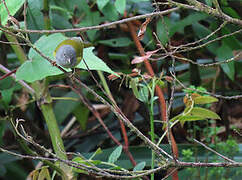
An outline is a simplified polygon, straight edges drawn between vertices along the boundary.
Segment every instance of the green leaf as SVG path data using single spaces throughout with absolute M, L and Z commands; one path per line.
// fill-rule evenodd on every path
M 206 4 L 211 7 L 212 7 L 212 0 L 205 0 Z
M 207 36 L 213 32 L 208 28 L 201 24 L 197 22 L 193 23 L 192 26 L 193 30 L 198 38 L 201 39 Z M 217 41 L 212 43 L 211 43 L 206 46 L 206 47 L 211 53 L 216 54 L 216 52 L 219 47 L 219 43 Z M 214 35 L 212 36 L 206 40 L 201 41 L 204 43 L 205 43 L 216 38 L 218 36 Z
M 85 61 L 87 65 L 90 70 L 98 70 L 110 73 L 110 74 L 114 74 L 119 77 L 119 75 L 118 75 L 114 72 L 99 58 L 93 53 L 94 47 L 89 47 L 91 48 L 85 48 L 83 54 L 83 58 Z M 82 60 L 81 63 L 76 67 L 79 68 L 87 70 L 87 68 L 84 62 Z
M 228 37 L 224 38 L 223 38 L 222 42 L 228 47 L 232 50 L 240 50 L 242 47 L 242 46 L 241 42 L 237 39 L 235 35 L 231 36 Z M 223 29 L 222 27 L 222 35 L 230 34 L 231 32 L 228 28 L 224 27 Z
M 102 10 L 102 12 L 104 15 L 105 19 L 109 20 L 110 21 L 114 21 L 118 20 L 119 16 L 119 15 L 113 3 L 109 2 Z
M 132 42 L 129 38 L 123 37 L 125 38 L 117 38 L 106 40 L 102 40 L 98 41 L 98 43 L 106 45 L 112 47 L 124 47 L 128 46 L 132 44 Z
M 19 9 L 21 8 L 25 1 L 26 0 L 5 0 L 6 4 L 11 15 L 14 16 Z M 2 25 L 6 25 L 6 24 L 8 20 L 8 15 L 7 11 L 3 2 L 1 0 L 0 7 L 0 18 Z
M 189 15 L 183 19 L 174 24 L 173 25 L 170 30 L 170 37 L 174 35 L 175 33 L 179 31 L 179 32 L 183 33 L 184 29 L 186 26 L 194 24 L 194 23 L 207 18 L 208 16 L 207 14 L 203 13 L 193 13 Z
M 204 120 L 204 118 L 200 116 L 188 115 L 184 115 L 186 116 L 181 116 L 179 119 L 179 120 L 184 122 L 189 121 L 195 121 L 200 120 Z
M 146 162 L 144 161 L 139 163 L 133 168 L 133 171 L 139 171 L 143 170 L 146 164 Z
M 97 3 L 99 10 L 103 11 L 101 10 L 106 6 L 109 1 L 110 0 L 97 0 Z
M 226 14 L 234 18 L 240 19 L 240 15 L 233 9 L 230 7 L 222 7 L 222 11 Z
M 186 116 L 181 116 L 179 119 L 180 122 L 182 126 L 183 126 L 185 122 L 190 121 L 191 121 L 205 120 L 205 118 L 200 116 L 188 115 L 184 115 Z
M 27 61 L 19 67 L 16 73 L 16 80 L 24 80 L 28 82 L 32 82 L 38 80 L 44 79 L 46 77 L 54 75 L 62 74 L 62 72 L 57 68 L 51 65 L 48 61 L 38 54 L 35 50 L 31 48 L 28 55 L 29 61 Z M 46 56 L 47 56 L 53 60 L 54 58 L 53 53 L 58 44 L 65 39 L 67 38 L 61 34 L 54 34 L 49 36 L 43 35 L 34 45 Z
M 125 10 L 126 2 L 126 0 L 116 0 L 114 6 L 115 4 L 115 7 L 119 13 L 123 15 Z
M 160 20 L 158 20 L 156 30 L 157 34 L 159 38 L 159 39 L 164 46 L 168 41 L 169 37 L 170 37 L 169 34 L 170 31 L 169 31 L 172 25 L 172 23 L 169 18 L 165 17 L 164 18 L 164 24 L 163 22 L 160 18 Z M 168 30 L 168 34 L 167 32 Z
M 229 47 L 224 44 L 217 50 L 217 53 L 218 61 L 222 61 L 232 58 L 233 56 L 232 50 L 229 48 L 231 47 Z M 222 65 L 219 66 L 221 66 L 223 70 L 229 78 L 233 81 L 234 81 L 235 70 L 234 61 L 231 62 L 227 63 L 220 64 Z
M 194 116 L 198 116 L 205 119 L 209 118 L 212 119 L 220 119 L 218 120 L 222 119 L 215 113 L 214 112 L 204 108 L 198 107 L 194 107 L 191 111 L 191 112 L 190 114 Z
M 92 159 L 97 155 L 102 153 L 102 149 L 99 147 L 92 155 L 89 159 L 90 161 Z
M 87 12 L 84 18 L 78 25 L 78 27 L 84 27 L 97 25 L 101 22 L 103 21 L 103 20 L 99 12 L 97 11 L 98 12 L 93 12 L 89 11 L 91 12 Z M 89 37 L 90 41 L 94 41 L 96 37 L 97 33 L 97 30 L 89 30 L 91 31 L 87 31 L 88 39 Z
M 93 164 L 96 165 L 101 164 L 101 161 L 99 160 L 87 160 L 82 158 L 82 157 L 79 156 L 74 158 L 71 160 L 80 164 L 87 165 L 85 166 L 90 166 L 90 168 Z M 84 171 L 85 175 L 86 173 L 87 172 L 83 170 L 81 170 L 81 173 Z
M 2 91 L 0 88 L 0 96 L 1 94 L 0 101 L 0 105 L 1 103 L 4 107 L 5 108 L 6 108 L 7 110 L 8 106 L 12 100 L 12 96 L 14 91 L 21 89 L 22 88 L 18 83 L 16 84 L 14 85 L 16 86 L 12 86 L 11 84 L 11 88 L 2 89 Z M 9 83 L 7 81 L 3 81 L 5 84 L 6 82 Z M 1 86 L 1 87 L 2 88 L 4 85 Z M 12 82 L 11 80 L 10 82 Z
M 39 170 L 34 170 L 30 173 L 32 174 L 32 179 L 34 180 L 38 180 L 39 172 Z
M 210 96 L 201 96 L 197 97 L 193 99 L 195 104 L 206 104 L 216 102 L 218 102 L 218 99 L 214 97 Z
M 158 36 L 164 46 L 168 41 L 168 38 L 169 38 L 173 36 L 176 32 L 184 33 L 184 29 L 186 26 L 194 24 L 194 23 L 207 18 L 209 16 L 203 13 L 194 13 L 190 15 L 181 20 L 176 22 L 172 22 L 171 19 L 165 17 L 164 20 L 164 24 L 160 19 L 157 24 L 157 32 Z M 167 33 L 168 35 L 168 37 L 167 38 Z M 167 32 L 168 30 L 168 33 Z
M 174 122 L 180 118 L 181 116 L 182 118 L 182 114 L 179 114 L 168 121 L 173 122 Z
M 50 6 L 51 12 L 50 10 L 49 17 L 50 15 L 51 24 L 54 28 L 55 29 L 69 29 L 73 28 L 72 24 L 70 22 L 71 17 L 72 19 L 73 13 L 69 11 L 68 12 L 68 8 L 67 10 L 66 7 L 63 8 L 59 6 L 52 6 L 54 5 Z M 69 36 L 75 36 L 75 33 L 73 32 L 67 32 L 66 35 Z M 42 13 L 41 11 L 38 12 Z
M 146 103 L 148 102 L 149 98 L 149 91 L 147 86 L 144 86 L 140 88 L 139 93 L 138 99 L 143 102 Z
M 51 180 L 50 174 L 47 166 L 43 166 L 45 167 L 42 167 L 38 177 L 38 180 Z
M 75 93 L 72 91 L 71 91 L 61 96 L 66 99 L 60 100 L 58 100 L 55 104 L 54 108 L 54 112 L 56 116 L 58 123 L 62 123 L 68 116 L 71 113 L 77 108 L 80 103 L 81 102 L 77 101 L 73 100 L 76 98 L 78 100 L 79 100 L 79 96 Z
M 42 2 L 40 1 L 32 0 L 28 0 L 27 12 L 26 19 L 28 29 L 33 29 L 40 30 L 44 29 L 44 20 L 43 13 L 39 10 L 43 8 L 42 6 Z M 37 33 L 30 33 L 29 35 L 32 42 L 33 42 L 37 41 L 40 37 L 41 35 Z
M 72 159 L 72 161 L 80 164 L 85 164 L 87 166 L 91 166 L 90 163 L 89 163 L 82 158 L 80 157 L 76 157 Z M 80 169 L 72 167 L 73 171 L 75 171 L 75 172 L 84 174 L 88 175 L 89 173 L 87 171 Z
M 6 108 L 7 108 L 12 99 L 12 95 L 15 89 L 16 88 L 11 88 L 7 89 L 1 90 L 0 91 L 1 96 L 0 103 L 1 104 Z
M 129 0 L 130 2 L 134 3 L 147 2 L 150 0 Z
M 130 59 L 128 54 L 124 53 L 119 53 L 109 52 L 108 55 L 111 60 L 125 61 Z
M 78 107 L 77 105 L 73 112 L 75 116 L 81 127 L 81 130 L 84 130 L 82 131 L 86 130 L 86 126 L 88 121 L 89 112 L 90 112 L 88 108 L 85 106 L 81 104 Z
M 118 159 L 120 156 L 122 152 L 122 145 L 121 145 L 117 147 L 110 155 L 108 159 L 108 162 L 111 163 L 115 163 Z
M 130 82 L 130 85 L 134 94 L 137 99 L 139 98 L 139 92 L 137 86 L 137 82 L 135 78 L 132 78 Z
M 158 79 L 157 78 L 156 83 L 159 87 L 164 88 L 165 86 L 165 82 L 160 79 Z
M 58 69 L 58 68 L 51 65 L 48 61 L 38 54 L 35 50 L 31 48 L 28 55 L 29 61 L 27 61 L 19 67 L 16 73 L 16 80 L 24 80 L 28 82 L 32 82 L 46 78 L 46 77 L 56 75 L 63 74 L 63 72 Z M 61 34 L 53 34 L 48 36 L 44 35 L 34 44 L 45 56 L 47 56 L 53 60 L 54 60 L 53 52 L 59 43 L 67 38 Z M 112 71 L 101 59 L 94 55 L 92 51 L 93 51 L 94 47 L 89 47 L 91 48 L 85 48 L 83 53 L 83 57 L 90 70 L 99 70 L 103 71 L 117 75 L 117 74 Z M 87 69 L 85 64 L 83 61 L 76 68 Z M 66 70 L 70 71 L 70 68 Z

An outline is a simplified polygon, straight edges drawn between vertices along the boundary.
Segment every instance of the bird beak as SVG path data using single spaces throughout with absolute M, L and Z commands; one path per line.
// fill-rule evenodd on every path
M 67 60 L 70 65 L 71 63 L 71 58 L 68 58 Z

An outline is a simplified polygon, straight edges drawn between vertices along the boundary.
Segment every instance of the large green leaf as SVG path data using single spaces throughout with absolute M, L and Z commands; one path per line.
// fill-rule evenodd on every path
M 79 100 L 79 96 L 75 93 L 72 91 L 71 91 L 63 95 L 62 94 L 63 100 L 58 100 L 55 104 L 54 108 L 54 112 L 56 116 L 57 121 L 61 124 L 66 118 L 71 113 L 77 108 L 80 103 L 81 102 L 75 101 L 75 99 Z
M 31 29 L 40 30 L 44 29 L 44 20 L 43 13 L 39 10 L 43 8 L 42 6 L 42 2 L 40 1 L 32 0 L 28 0 L 27 13 L 26 17 L 27 19 L 27 25 L 28 29 Z M 32 42 L 34 42 L 38 40 L 40 38 L 41 34 L 34 33 L 30 33 L 29 36 Z
M 126 5 L 126 0 L 116 0 L 114 5 L 115 5 L 116 10 L 121 14 L 124 14 L 125 9 Z
M 6 4 L 11 15 L 14 16 L 15 14 L 21 7 L 25 1 L 23 0 L 5 0 Z M 2 1 L 0 4 L 0 14 L 1 22 L 4 26 L 7 23 L 8 19 L 8 14 L 6 9 Z
M 74 13 L 66 8 L 68 7 L 62 7 L 64 8 L 57 6 L 54 5 L 50 6 L 50 10 L 51 9 L 49 14 L 51 22 L 51 24 L 54 28 L 55 29 L 69 29 L 73 28 L 72 24 L 70 22 L 71 17 L 72 19 L 73 14 Z M 69 36 L 75 36 L 75 33 L 73 32 L 67 32 L 66 35 Z
M 206 119 L 208 118 L 213 119 L 221 119 L 217 114 L 212 111 L 209 110 L 204 108 L 198 107 L 194 107 L 191 111 L 191 113 L 189 113 L 195 117 L 196 116 Z
M 48 180 L 51 180 L 50 174 L 48 168 L 48 166 L 43 166 L 45 167 L 42 167 L 38 177 L 38 180 L 46 180 L 44 179 Z
M 114 21 L 118 20 L 119 15 L 118 12 L 115 7 L 113 3 L 109 2 L 103 9 L 102 12 L 104 15 L 104 16 L 107 20 Z
M 201 116 L 198 116 L 194 115 L 196 116 L 192 115 L 184 115 L 186 116 L 181 116 L 179 119 L 180 122 L 182 126 L 183 126 L 185 122 L 189 121 L 193 121 L 203 120 L 207 119 Z
M 14 16 L 16 13 L 21 7 L 24 3 L 26 1 L 22 0 L 5 0 L 6 4 L 11 15 Z M 2 25 L 6 25 L 6 24 L 8 20 L 8 14 L 3 2 L 1 2 L 0 5 L 0 21 Z M 2 32 L 3 31 L 0 31 L 0 37 Z
M 201 39 L 207 36 L 213 32 L 208 28 L 201 24 L 197 22 L 196 22 L 192 24 L 192 27 L 194 32 L 199 39 Z M 212 43 L 211 43 L 206 46 L 206 47 L 211 53 L 216 54 L 216 52 L 219 47 L 219 43 L 217 41 Z M 205 43 L 216 38 L 218 36 L 214 35 L 212 36 L 207 39 L 202 41 L 204 43 Z
M 165 45 L 168 41 L 169 37 L 171 37 L 169 33 L 169 29 L 171 28 L 172 24 L 172 23 L 169 18 L 165 17 L 164 16 L 163 21 L 161 20 L 160 19 L 157 23 L 156 31 L 159 38 L 162 44 Z M 168 30 L 168 34 L 167 32 Z
M 228 37 L 224 38 L 223 38 L 222 42 L 228 47 L 232 50 L 240 50 L 242 47 L 242 46 L 241 42 L 237 39 L 235 35 L 231 36 Z M 222 28 L 222 34 L 224 35 L 229 34 L 232 32 L 228 29 L 230 28 L 223 27 L 225 28 Z
M 110 0 L 97 0 L 97 4 L 100 11 L 101 10 L 106 6 L 109 1 Z
M 132 42 L 129 38 L 123 37 L 125 38 L 117 38 L 105 40 L 102 40 L 98 41 L 98 43 L 113 47 L 122 47 L 129 46 Z
M 178 32 L 178 31 L 183 33 L 184 29 L 186 26 L 194 24 L 194 23 L 207 18 L 208 16 L 207 14 L 201 13 L 193 13 L 183 19 L 174 24 L 173 25 L 170 30 L 170 36 L 171 36 L 177 32 Z
M 139 94 L 138 99 L 143 102 L 146 103 L 148 103 L 149 97 L 149 90 L 147 86 L 142 86 L 139 91 Z
M 110 155 L 108 159 L 108 162 L 111 163 L 115 163 L 118 159 L 120 156 L 122 152 L 122 145 L 121 145 L 117 147 Z
M 101 21 L 102 23 L 103 18 L 101 17 L 100 13 L 95 11 L 96 12 L 87 11 L 85 16 L 82 20 L 78 25 L 78 27 L 85 27 L 89 26 L 98 25 Z M 99 30 L 89 30 L 91 31 L 87 31 L 88 39 L 89 37 L 90 41 L 94 41 L 96 37 L 96 32 Z
M 223 43 L 223 45 L 218 49 L 217 54 L 218 57 L 218 61 L 223 61 L 229 59 L 233 57 L 232 49 L 231 48 L 227 46 Z M 227 63 L 225 63 L 221 64 L 221 66 L 223 70 L 231 80 L 234 80 L 235 70 L 234 61 L 231 62 Z
M 210 96 L 201 96 L 194 98 L 194 103 L 197 104 L 206 104 L 216 102 L 218 101 L 218 99 L 214 97 Z
M 88 108 L 85 106 L 81 104 L 75 108 L 73 112 L 77 120 L 80 124 L 81 129 L 84 130 L 85 130 L 87 125 L 89 113 L 90 112 Z
M 167 36 L 167 32 L 165 31 L 168 31 L 168 36 L 169 38 L 173 36 L 176 32 L 184 33 L 184 29 L 186 26 L 194 24 L 194 23 L 204 19 L 208 17 L 209 16 L 203 13 L 194 13 L 177 22 L 172 22 L 171 19 L 165 18 L 164 19 L 164 23 L 161 22 L 163 21 L 158 21 L 157 26 L 157 33 L 159 38 L 163 44 L 166 44 L 168 40 Z
M 110 69 L 101 59 L 96 56 L 93 52 L 94 47 L 92 47 L 84 49 L 83 55 L 83 59 L 84 59 L 89 69 L 92 70 L 98 70 L 106 72 L 117 75 L 117 74 Z M 82 62 L 76 67 L 79 68 L 84 69 L 86 70 L 87 68 L 84 62 L 84 61 L 80 61 Z
M 147 162 L 143 161 L 139 163 L 134 167 L 133 171 L 140 171 L 144 169 L 146 165 L 146 163 Z
M 24 80 L 28 82 L 32 82 L 38 80 L 44 79 L 46 77 L 56 75 L 64 73 L 58 69 L 59 68 L 53 66 L 33 49 L 31 48 L 28 55 L 29 61 L 27 61 L 19 67 L 16 73 L 16 80 Z M 47 56 L 53 60 L 54 60 L 54 58 L 53 53 L 57 45 L 62 41 L 67 38 L 61 34 L 54 34 L 49 36 L 43 35 L 34 45 L 46 56 Z M 92 47 L 84 49 L 83 58 L 84 58 L 87 65 L 90 70 L 99 70 L 115 74 L 103 61 L 93 54 L 93 51 L 94 47 Z M 85 64 L 83 61 L 76 67 L 78 68 L 87 69 Z

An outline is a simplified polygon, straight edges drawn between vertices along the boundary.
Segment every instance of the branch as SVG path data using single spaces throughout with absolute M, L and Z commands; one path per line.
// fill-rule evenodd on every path
M 200 142 L 195 139 L 193 139 L 195 142 L 201 145 L 208 150 L 214 153 L 224 159 L 232 163 L 236 163 L 236 162 L 232 160 L 227 157 L 224 156 L 212 149 L 201 142 Z
M 191 5 L 187 5 L 182 3 L 175 2 L 171 0 L 168 0 L 169 4 L 174 5 L 181 8 L 190 9 L 201 12 L 203 12 L 210 15 L 215 17 L 221 20 L 226 21 L 233 24 L 238 24 L 236 25 L 242 26 L 242 20 L 241 20 L 234 18 L 231 17 L 216 9 L 210 7 L 204 4 L 199 2 L 196 0 L 187 0 L 187 2 Z
M 106 28 L 112 26 L 120 24 L 129 22 L 134 20 L 143 19 L 149 17 L 151 17 L 159 15 L 165 15 L 170 13 L 179 9 L 180 8 L 173 8 L 163 11 L 150 13 L 142 15 L 140 15 L 128 18 L 113 22 L 100 25 L 86 27 L 80 28 L 65 29 L 59 30 L 27 30 L 6 27 L 6 29 L 7 29 L 13 32 L 31 33 L 37 33 L 41 34 L 46 33 L 50 34 L 54 33 L 58 33 L 75 32 L 82 32 L 90 30 Z

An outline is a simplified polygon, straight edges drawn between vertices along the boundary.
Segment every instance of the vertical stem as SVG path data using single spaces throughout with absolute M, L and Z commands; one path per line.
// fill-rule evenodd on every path
M 153 102 L 151 102 L 150 109 L 150 128 L 151 140 L 154 144 L 155 143 L 154 140 L 155 142 L 154 127 L 154 118 L 153 114 L 154 116 L 153 106 Z M 153 150 L 152 149 L 151 156 L 151 169 L 154 169 L 155 158 L 155 154 Z M 154 180 L 154 173 L 152 173 L 151 176 L 151 180 Z
M 49 30 L 51 29 L 51 24 L 49 16 L 49 1 L 47 0 L 43 0 L 43 10 L 42 10 L 44 18 L 44 29 Z
M 5 33 L 4 34 L 10 43 L 11 42 L 15 43 L 16 44 L 11 44 L 11 46 L 13 50 L 18 58 L 18 59 L 22 65 L 27 59 L 27 56 L 26 56 L 24 51 L 20 45 L 17 45 L 18 41 L 17 38 L 9 34 Z
M 58 125 L 53 109 L 52 105 L 52 101 L 49 92 L 46 90 L 42 90 L 46 88 L 46 84 L 44 83 L 35 82 L 32 86 L 33 86 L 34 90 L 35 90 L 37 99 L 39 100 L 44 97 L 46 98 L 42 101 L 44 102 L 40 102 L 40 108 L 45 120 L 51 139 L 51 141 L 54 151 L 58 158 L 65 160 L 67 160 L 67 156 L 65 152 L 64 145 L 61 137 L 60 132 Z M 72 170 L 71 167 L 70 167 L 63 162 L 60 162 L 60 167 L 68 178 L 73 178 Z M 64 178 L 65 180 L 65 177 L 61 177 Z
M 151 140 L 154 144 L 155 142 L 155 137 L 154 120 L 154 108 L 153 110 L 154 104 L 154 98 L 156 82 L 156 78 L 153 77 L 152 80 L 152 88 L 150 88 L 148 87 L 151 95 L 150 99 L 149 103 L 150 102 L 149 110 L 150 118 L 150 130 Z M 151 156 L 151 169 L 154 169 L 155 165 L 155 154 L 153 150 L 152 149 Z M 154 180 L 154 173 L 152 173 L 151 176 L 151 180 Z M 148 86 L 148 84 L 146 85 Z
M 60 133 L 53 110 L 52 105 L 50 104 L 42 104 L 40 107 L 46 121 L 47 126 L 48 128 L 52 143 L 54 150 L 57 156 L 62 159 L 66 160 L 67 158 L 65 152 L 63 143 L 61 138 Z

